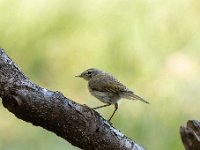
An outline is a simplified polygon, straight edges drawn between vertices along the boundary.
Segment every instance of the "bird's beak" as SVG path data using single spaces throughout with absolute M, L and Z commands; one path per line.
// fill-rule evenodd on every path
M 82 77 L 81 73 L 80 75 L 74 76 L 77 77 Z

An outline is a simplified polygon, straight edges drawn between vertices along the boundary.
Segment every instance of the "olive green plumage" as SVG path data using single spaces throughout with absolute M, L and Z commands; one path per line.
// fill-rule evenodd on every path
M 93 68 L 92 68 L 83 72 L 78 76 L 75 77 L 79 77 L 83 78 L 88 81 L 88 88 L 91 94 L 98 99 L 103 102 L 107 104 L 99 107 L 93 108 L 96 109 L 100 108 L 114 104 L 115 106 L 115 110 L 112 115 L 108 121 L 110 121 L 115 113 L 118 107 L 118 101 L 122 98 L 134 100 L 140 100 L 146 103 L 150 103 L 148 102 L 142 98 L 136 95 L 114 77 L 112 75 L 100 70 Z

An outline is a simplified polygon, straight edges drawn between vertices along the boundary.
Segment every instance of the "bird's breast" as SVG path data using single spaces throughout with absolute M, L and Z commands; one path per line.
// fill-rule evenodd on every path
M 93 90 L 89 88 L 89 90 L 91 94 L 92 95 L 101 101 L 101 102 L 109 104 L 113 104 L 117 103 L 120 99 L 119 95 L 108 92 L 104 92 Z

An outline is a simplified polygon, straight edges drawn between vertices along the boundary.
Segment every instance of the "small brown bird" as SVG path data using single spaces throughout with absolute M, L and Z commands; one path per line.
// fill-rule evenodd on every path
M 130 91 L 126 86 L 121 83 L 114 77 L 112 75 L 100 70 L 93 68 L 92 68 L 83 72 L 79 75 L 75 77 L 79 77 L 83 78 L 88 81 L 88 88 L 91 94 L 102 102 L 107 104 L 102 106 L 96 107 L 93 109 L 98 109 L 104 107 L 114 104 L 115 108 L 115 109 L 108 121 L 110 122 L 111 120 L 118 108 L 118 101 L 122 98 L 134 100 L 140 100 L 148 104 L 150 103 L 146 101 L 142 98 L 134 94 L 134 92 Z

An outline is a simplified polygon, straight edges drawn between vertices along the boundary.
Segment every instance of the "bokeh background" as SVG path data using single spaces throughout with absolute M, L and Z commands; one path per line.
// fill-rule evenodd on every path
M 147 105 L 141 102 L 124 100 L 121 103 L 118 111 L 113 119 L 113 125 L 138 143 L 146 147 L 150 150 L 182 150 L 183 148 L 179 134 L 179 126 L 185 124 L 188 119 L 199 119 L 200 93 L 200 64 L 200 1 L 196 0 L 103 0 L 99 1 L 89 0 L 34 0 L 29 1 L 25 0 L 0 0 L 0 45 L 32 81 L 48 89 L 60 91 L 67 97 L 79 103 L 94 107 L 102 104 L 88 93 L 86 81 L 73 77 L 88 68 L 95 67 L 110 72 L 131 89 L 141 96 L 147 99 L 152 105 Z M 79 150 L 69 143 L 54 134 L 47 131 L 39 127 L 35 127 L 30 124 L 18 119 L 0 104 L 0 150 L 47 150 L 59 150 L 63 149 L 72 150 Z M 106 118 L 110 117 L 114 107 L 98 110 L 100 114 Z

